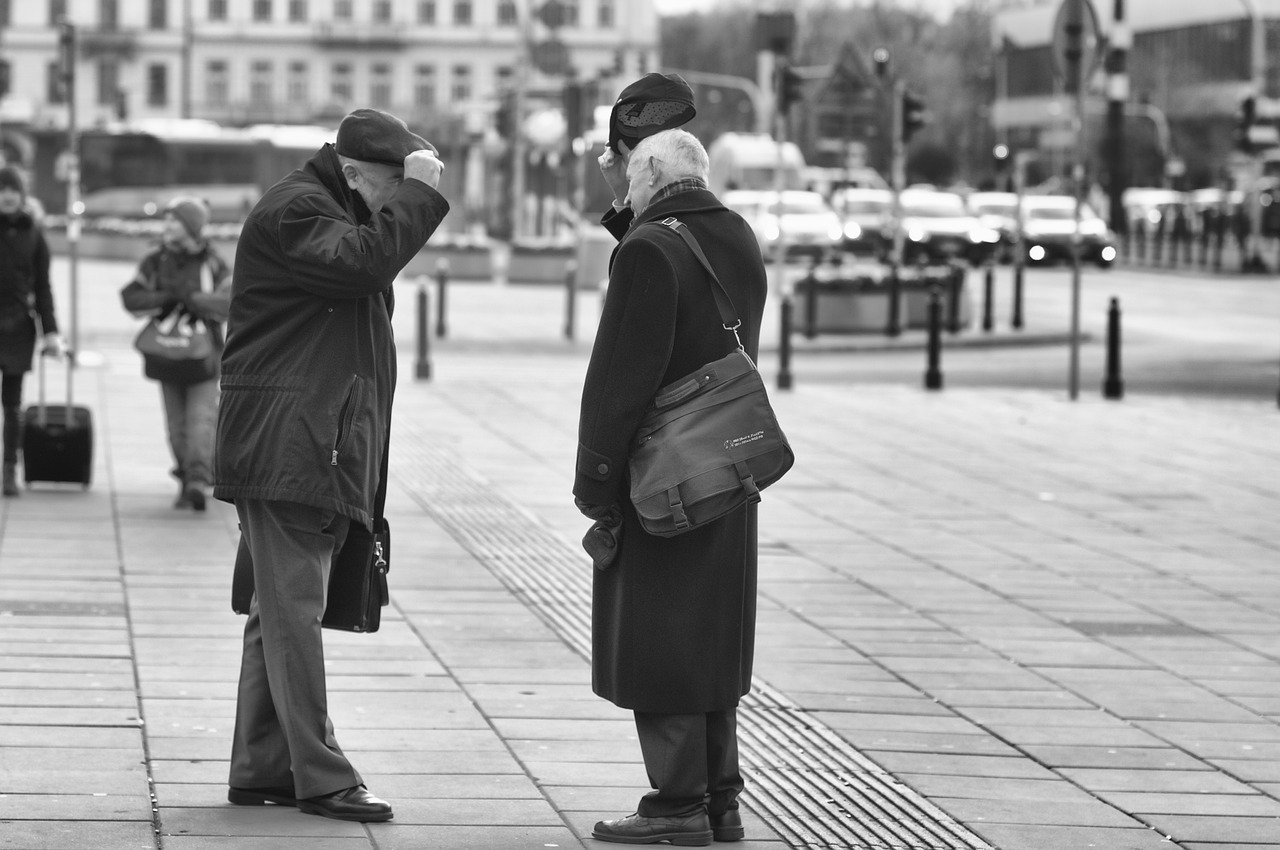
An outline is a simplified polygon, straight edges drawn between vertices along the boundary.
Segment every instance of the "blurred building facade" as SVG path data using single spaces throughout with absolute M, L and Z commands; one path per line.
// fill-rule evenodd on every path
M 1124 23 L 1132 39 L 1126 55 L 1129 85 L 1125 106 L 1125 133 L 1131 147 L 1131 185 L 1158 185 L 1183 182 L 1192 187 L 1218 182 L 1223 166 L 1233 158 L 1233 134 L 1243 100 L 1250 95 L 1274 99 L 1280 92 L 1280 0 L 1122 0 Z M 992 113 L 995 129 L 1014 149 L 1036 151 L 1045 161 L 1068 159 L 1075 138 L 1069 125 L 1075 113 L 1074 98 L 1063 95 L 1061 79 L 1055 75 L 1054 27 L 1061 0 L 1005 11 L 995 15 L 993 38 L 996 51 L 997 94 Z M 1100 140 L 1107 100 L 1106 77 L 1100 60 L 1090 77 L 1086 111 L 1090 138 Z M 1101 40 L 1112 40 L 1116 35 L 1114 0 L 1093 0 Z
M 76 107 L 78 123 L 87 127 L 125 119 L 204 118 L 228 125 L 303 123 L 333 124 L 352 107 L 373 106 L 402 116 L 414 124 L 476 134 L 490 124 L 503 93 L 518 87 L 531 99 L 557 97 L 569 73 L 582 80 L 618 80 L 618 87 L 657 64 L 658 21 L 651 0 L 0 0 L 0 61 L 7 65 L 9 88 L 0 104 L 0 126 L 56 127 L 66 125 L 68 110 L 59 77 L 59 21 L 69 20 L 78 33 Z

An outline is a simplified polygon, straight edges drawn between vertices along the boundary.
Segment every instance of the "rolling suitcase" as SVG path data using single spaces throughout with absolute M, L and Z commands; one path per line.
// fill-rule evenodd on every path
M 22 447 L 24 476 L 28 486 L 35 481 L 80 483 L 86 490 L 91 483 L 93 443 L 92 413 L 87 407 L 74 405 L 72 399 L 74 362 L 72 354 L 66 364 L 67 374 L 66 403 L 46 404 L 45 354 L 38 357 L 39 386 L 38 403 L 27 408 L 24 415 Z

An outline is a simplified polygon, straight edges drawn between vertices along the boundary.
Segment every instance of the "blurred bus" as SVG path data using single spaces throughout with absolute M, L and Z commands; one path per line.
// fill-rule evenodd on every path
M 261 125 L 247 128 L 226 128 L 204 120 L 164 120 L 138 123 L 125 128 L 90 128 L 80 134 L 81 195 L 86 217 L 147 218 L 161 212 L 173 197 L 195 194 L 209 202 L 212 222 L 241 221 L 266 189 L 310 158 L 324 143 L 333 141 L 336 131 L 325 127 Z M 36 130 L 34 134 L 33 192 L 51 214 L 66 212 L 66 135 L 62 132 Z

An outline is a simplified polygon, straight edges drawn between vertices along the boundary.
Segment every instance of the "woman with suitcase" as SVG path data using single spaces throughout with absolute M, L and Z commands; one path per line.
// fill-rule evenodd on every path
M 42 334 L 42 353 L 63 354 L 65 349 L 57 328 L 49 274 L 50 254 L 42 229 L 27 198 L 25 180 L 15 166 L 0 166 L 0 376 L 0 405 L 3 409 L 3 497 L 19 496 L 16 470 L 20 437 L 23 377 L 31 368 L 37 333 L 37 316 Z

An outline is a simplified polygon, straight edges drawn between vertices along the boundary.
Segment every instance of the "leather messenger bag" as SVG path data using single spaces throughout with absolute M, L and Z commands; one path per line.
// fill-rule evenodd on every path
M 668 218 L 659 223 L 677 232 L 690 247 L 710 277 L 724 329 L 732 332 L 739 343 L 733 352 L 660 389 L 638 429 L 629 459 L 632 500 L 643 528 L 652 535 L 672 537 L 707 524 L 761 498 L 759 492 L 781 478 L 794 464 L 794 454 L 779 425 L 759 373 L 737 336 L 739 320 L 730 298 L 695 239 L 678 219 Z

